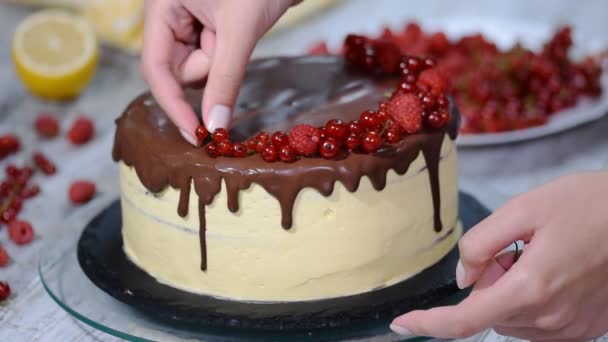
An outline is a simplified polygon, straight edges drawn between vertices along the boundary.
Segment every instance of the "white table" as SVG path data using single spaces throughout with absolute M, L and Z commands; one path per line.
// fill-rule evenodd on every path
M 26 150 L 39 149 L 54 157 L 59 167 L 58 175 L 41 181 L 42 195 L 27 203 L 22 215 L 34 224 L 37 238 L 30 246 L 19 248 L 7 242 L 6 229 L 0 229 L 0 240 L 14 259 L 9 267 L 0 269 L 0 279 L 8 279 L 15 294 L 7 305 L 0 307 L 0 341 L 79 341 L 88 340 L 111 341 L 116 339 L 88 327 L 74 320 L 50 299 L 41 286 L 36 271 L 38 251 L 45 238 L 70 225 L 82 225 L 112 199 L 118 196 L 117 169 L 110 157 L 114 128 L 113 120 L 131 99 L 145 88 L 138 74 L 137 59 L 109 49 L 103 50 L 100 68 L 92 84 L 80 98 L 73 102 L 61 104 L 44 102 L 31 97 L 24 90 L 15 76 L 10 59 L 10 41 L 15 25 L 29 10 L 0 4 L 0 132 L 13 131 L 25 138 Z M 578 33 L 602 37 L 599 32 L 608 32 L 608 23 L 605 19 L 608 4 L 605 0 L 573 1 L 554 1 L 548 9 L 547 2 L 540 0 L 493 2 L 491 7 L 481 0 L 464 0 L 459 8 L 450 8 L 452 2 L 398 1 L 381 0 L 372 1 L 348 1 L 339 9 L 331 10 L 298 28 L 276 34 L 261 43 L 255 55 L 293 54 L 319 39 L 329 38 L 334 45 L 344 33 L 354 31 L 375 31 L 382 22 L 397 24 L 409 17 L 441 18 L 454 15 L 509 16 L 552 23 L 573 22 Z M 580 170 L 608 168 L 608 118 L 572 131 L 537 141 L 500 147 L 463 150 L 460 154 L 460 183 L 462 188 L 471 192 L 491 208 L 496 208 L 512 196 L 558 176 Z M 97 133 L 94 142 L 77 149 L 71 148 L 64 138 L 37 145 L 32 134 L 31 123 L 40 110 L 47 110 L 60 115 L 64 129 L 79 112 L 95 117 Z M 75 178 L 92 179 L 98 184 L 99 194 L 93 201 L 80 208 L 73 207 L 67 200 L 67 186 Z M 466 341 L 513 341 L 489 331 Z

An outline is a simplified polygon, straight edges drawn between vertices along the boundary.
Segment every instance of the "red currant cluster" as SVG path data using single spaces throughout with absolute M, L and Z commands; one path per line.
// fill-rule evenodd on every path
M 230 141 L 226 129 L 218 129 L 210 135 L 203 124 L 196 129 L 196 136 L 201 143 L 206 142 L 205 149 L 209 156 L 215 158 L 220 156 L 242 158 L 258 152 L 264 161 L 273 162 L 278 160 L 288 163 L 295 162 L 298 158 L 320 156 L 326 159 L 334 159 L 347 151 L 363 153 L 374 153 L 384 144 L 396 144 L 407 134 L 416 134 L 425 126 L 430 129 L 439 129 L 445 126 L 449 120 L 448 101 L 444 94 L 446 82 L 434 68 L 435 60 L 402 55 L 397 45 L 390 42 L 373 42 L 362 36 L 350 35 L 345 39 L 344 48 L 347 64 L 368 73 L 378 72 L 400 77 L 399 85 L 388 100 L 379 104 L 377 110 L 368 110 L 361 113 L 358 120 L 347 122 L 332 118 L 322 128 L 304 124 L 295 126 L 289 133 L 280 131 L 272 133 L 261 132 L 244 143 Z
M 575 62 L 567 57 L 572 44 L 571 31 L 568 26 L 560 30 L 546 43 L 541 51 L 535 52 L 518 45 L 507 51 L 499 51 L 495 44 L 480 34 L 469 35 L 453 42 L 442 32 L 426 33 L 415 23 L 408 23 L 401 33 L 386 28 L 379 37 L 350 36 L 347 40 L 350 48 L 344 48 L 338 53 L 363 70 L 374 70 L 382 72 L 392 72 L 395 68 L 395 49 L 386 43 L 395 44 L 400 54 L 433 56 L 438 62 L 438 68 L 451 82 L 447 85 L 463 116 L 462 133 L 498 132 L 525 128 L 544 124 L 552 114 L 575 105 L 582 96 L 598 97 L 602 92 L 600 82 L 601 68 L 596 60 L 588 58 L 581 62 Z M 325 43 L 319 43 L 310 49 L 310 54 L 330 54 Z

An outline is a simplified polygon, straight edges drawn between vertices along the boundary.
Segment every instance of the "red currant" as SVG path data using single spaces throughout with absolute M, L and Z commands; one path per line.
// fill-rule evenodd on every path
M 361 140 L 358 134 L 352 134 L 348 136 L 345 142 L 345 145 L 348 150 L 355 150 L 360 146 L 361 142 Z
M 271 143 L 270 142 L 271 139 L 269 134 L 265 132 L 261 132 L 257 134 L 255 138 L 260 142 L 261 142 L 265 144 Z
M 331 119 L 333 120 L 328 121 L 325 127 L 325 136 L 328 138 L 332 138 L 336 140 L 336 142 L 341 142 L 345 140 L 349 132 L 349 128 L 343 121 L 335 119 Z
M 233 146 L 232 142 L 231 142 L 228 140 L 223 140 L 218 143 L 218 151 L 221 156 L 229 156 L 232 154 Z
M 415 73 L 419 72 L 422 68 L 423 67 L 423 63 L 420 58 L 413 56 L 411 56 L 406 59 L 406 68 L 411 71 Z
M 436 60 L 430 57 L 426 57 L 428 58 L 425 58 L 423 64 L 426 70 L 427 69 L 432 68 L 436 66 L 437 63 Z
M 211 158 L 216 158 L 220 155 L 219 151 L 219 147 L 217 142 L 213 141 L 206 145 L 206 151 Z
M 426 123 L 428 127 L 435 129 L 437 129 L 443 127 L 444 123 L 439 114 L 435 111 L 431 112 L 426 119 Z
M 355 120 L 354 121 L 350 121 L 348 125 L 348 129 L 350 134 L 354 134 L 358 135 L 362 133 L 363 131 L 363 129 L 359 121 Z
M 381 136 L 377 132 L 371 131 L 363 134 L 361 145 L 364 151 L 368 153 L 372 153 L 378 150 L 382 142 Z
M 255 150 L 257 153 L 262 153 L 267 145 L 269 145 L 269 144 L 262 141 L 257 141 L 256 145 Z
M 20 172 L 20 171 L 15 165 L 11 164 L 8 164 L 6 168 L 6 175 L 10 178 L 16 178 L 19 176 Z
M 226 129 L 223 128 L 219 128 L 215 130 L 212 135 L 213 140 L 218 143 L 220 142 L 228 139 L 228 133 Z
M 271 139 L 272 143 L 275 147 L 280 148 L 284 146 L 289 145 L 289 137 L 285 132 L 279 131 L 272 134 Z
M 292 163 L 296 161 L 297 157 L 297 152 L 290 146 L 289 145 L 281 147 L 279 154 L 279 158 L 284 162 L 288 163 Z
M 251 138 L 249 139 L 248 139 L 246 144 L 248 149 L 251 150 L 256 150 L 256 147 L 258 142 L 255 138 Z
M 361 125 L 364 129 L 372 131 L 378 129 L 380 125 L 379 120 L 377 116 L 377 113 L 373 111 L 364 111 L 360 116 L 359 121 Z
M 394 144 L 399 142 L 400 140 L 400 135 L 399 130 L 393 127 L 388 129 L 385 134 L 385 139 L 387 143 Z
M 405 93 L 415 93 L 419 90 L 418 89 L 415 83 L 411 83 L 403 81 L 404 82 L 400 82 L 399 87 L 400 90 Z
M 204 140 L 210 134 L 204 125 L 199 125 L 196 130 L 195 133 L 199 143 L 202 143 Z
M 381 109 L 377 112 L 377 116 L 380 123 L 383 124 L 387 122 L 390 118 L 390 115 L 389 115 L 387 110 L 383 109 Z
M 261 154 L 263 160 L 267 162 L 273 162 L 277 160 L 278 154 L 276 149 L 275 146 L 271 145 L 266 145 L 263 150 Z
M 237 158 L 242 158 L 247 156 L 247 146 L 244 144 L 239 142 L 235 142 L 232 147 L 232 155 Z
M 326 139 L 322 141 L 320 145 L 319 152 L 322 157 L 326 159 L 332 159 L 336 157 L 339 153 L 339 145 L 337 141 L 335 139 L 331 138 L 326 138 Z

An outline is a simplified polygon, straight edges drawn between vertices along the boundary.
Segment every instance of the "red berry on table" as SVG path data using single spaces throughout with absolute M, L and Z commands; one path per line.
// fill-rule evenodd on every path
M 277 160 L 278 156 L 277 150 L 275 146 L 271 145 L 266 145 L 261 153 L 262 159 L 267 162 L 274 162 Z
M 16 179 L 19 176 L 20 172 L 19 168 L 18 168 L 13 164 L 9 164 L 8 166 L 7 164 L 5 171 L 6 171 L 6 175 L 10 178 Z
M 398 71 L 401 57 L 401 53 L 399 47 L 392 42 L 384 41 L 377 41 L 373 43 L 372 48 L 375 50 L 376 56 L 375 56 L 377 64 L 383 72 L 388 73 L 394 73 Z
M 337 142 L 341 142 L 345 140 L 348 135 L 349 131 L 348 126 L 341 120 L 333 119 L 328 121 L 325 127 L 325 134 L 326 138 L 334 138 Z
M 380 146 L 382 142 L 382 140 L 380 134 L 376 132 L 372 131 L 371 132 L 367 132 L 363 134 L 362 140 L 361 142 L 361 146 L 365 152 L 370 153 L 377 151 Z
M 213 141 L 208 144 L 207 144 L 205 148 L 207 153 L 211 158 L 215 158 L 219 156 L 219 148 L 218 144 L 214 141 Z
M 29 222 L 20 220 L 13 220 L 8 226 L 8 231 L 10 239 L 15 243 L 19 245 L 29 244 L 33 239 L 34 235 L 33 227 Z
M 321 139 L 321 135 L 318 129 L 310 125 L 301 124 L 294 127 L 289 134 L 291 145 L 295 150 L 299 154 L 305 156 L 312 156 L 317 152 L 319 143 Z
M 87 202 L 92 199 L 96 192 L 96 186 L 94 182 L 87 181 L 81 180 L 83 181 L 76 181 L 71 184 L 69 190 L 69 197 L 70 201 L 74 204 L 82 204 Z
M 280 148 L 279 155 L 280 160 L 287 163 L 292 163 L 296 161 L 297 159 L 297 153 L 294 148 L 293 148 L 289 145 Z
M 35 184 L 31 186 L 26 188 L 23 188 L 21 194 L 22 197 L 28 199 L 36 196 L 40 191 L 40 187 L 37 185 Z
M 446 91 L 446 81 L 444 77 L 440 73 L 440 72 L 435 69 L 430 69 L 423 71 L 420 75 L 418 79 L 418 83 L 422 85 L 428 86 L 433 94 L 438 96 L 442 94 Z
M 418 132 L 422 126 L 422 102 L 418 97 L 412 94 L 404 94 L 400 93 L 395 95 L 388 104 L 388 111 L 392 118 L 400 127 L 404 131 L 410 134 Z
M 56 172 L 56 168 L 54 163 L 49 160 L 45 155 L 39 152 L 35 152 L 37 153 L 34 153 L 33 158 L 35 164 L 41 171 L 47 175 L 51 175 L 55 173 Z
M 232 155 L 237 158 L 242 158 L 247 156 L 248 149 L 246 145 L 242 143 L 238 142 L 237 142 L 233 144 L 232 149 Z
M 289 137 L 286 133 L 281 131 L 276 131 L 278 132 L 273 133 L 271 137 L 271 141 L 274 146 L 278 148 L 289 145 Z
M 0 136 L 0 153 L 1 153 L 3 157 L 17 152 L 20 148 L 20 143 L 19 139 L 15 136 L 11 134 L 7 134 L 9 135 Z
M 8 263 L 10 259 L 9 255 L 8 254 L 4 248 L 0 244 L 0 268 L 5 267 Z
M 400 134 L 398 129 L 394 128 L 390 128 L 386 131 L 385 136 L 385 140 L 387 143 L 394 144 L 399 142 L 400 140 Z
M 34 127 L 38 134 L 40 136 L 44 138 L 51 138 L 57 136 L 59 133 L 59 122 L 52 114 L 43 112 L 39 114 L 34 123 Z
M 0 281 L 0 302 L 5 301 L 10 295 L 11 291 L 10 287 L 7 282 Z
M 376 130 L 380 127 L 380 123 L 376 112 L 374 111 L 364 111 L 360 116 L 359 121 L 362 127 L 366 130 Z
M 360 146 L 361 140 L 358 134 L 352 134 L 348 136 L 345 142 L 345 145 L 348 150 L 355 150 Z
M 17 215 L 17 211 L 14 209 L 10 207 L 6 209 L 5 209 L 0 216 L 0 222 L 6 223 L 10 223 L 14 221 Z
M 355 120 L 354 121 L 350 121 L 348 124 L 348 129 L 350 134 L 354 134 L 358 135 L 362 133 L 363 131 L 363 129 L 359 121 Z
M 327 159 L 333 159 L 339 154 L 340 150 L 338 141 L 332 138 L 326 138 L 326 139 L 322 141 L 319 150 L 320 155 L 324 158 Z
M 213 140 L 218 143 L 220 142 L 228 139 L 228 133 L 226 129 L 223 128 L 219 128 L 215 130 L 212 135 Z
M 81 116 L 76 119 L 72 125 L 68 132 L 68 138 L 72 144 L 77 145 L 81 145 L 86 143 L 92 139 L 95 133 L 93 121 L 87 117 Z
M 218 150 L 220 155 L 223 156 L 229 156 L 232 154 L 233 148 L 233 143 L 228 140 L 223 140 L 218 143 Z
M 195 133 L 195 134 L 200 145 L 207 137 L 210 134 L 204 125 L 200 125 L 196 128 Z

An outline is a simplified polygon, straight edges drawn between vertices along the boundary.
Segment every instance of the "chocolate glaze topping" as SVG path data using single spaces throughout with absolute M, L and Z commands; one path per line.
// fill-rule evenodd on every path
M 205 206 L 211 203 L 220 190 L 222 178 L 225 183 L 229 210 L 236 213 L 239 208 L 238 195 L 240 190 L 249 188 L 252 183 L 257 183 L 280 202 L 283 228 L 288 229 L 293 225 L 292 211 L 295 200 L 300 190 L 307 187 L 315 189 L 325 196 L 331 195 L 336 181 L 341 182 L 350 193 L 356 191 L 363 176 L 367 176 L 376 190 L 385 188 L 387 172 L 392 169 L 402 176 L 421 152 L 427 164 L 434 209 L 434 229 L 441 232 L 439 178 L 438 174 L 441 145 L 446 134 L 454 140 L 458 130 L 459 116 L 455 108 L 451 107 L 452 121 L 444 130 L 410 135 L 396 145 L 384 147 L 374 154 L 345 153 L 334 161 L 317 158 L 303 158 L 292 164 L 279 162 L 267 163 L 257 154 L 242 158 L 210 158 L 203 149 L 194 147 L 187 143 L 148 92 L 135 99 L 117 121 L 113 158 L 133 167 L 143 185 L 152 192 L 159 192 L 167 186 L 181 190 L 177 213 L 183 217 L 187 215 L 191 183 L 199 199 L 201 270 L 207 270 Z M 234 140 L 244 140 L 261 131 L 272 132 L 278 130 L 287 131 L 300 122 L 322 127 L 329 119 L 355 120 L 365 110 L 377 108 L 378 103 L 395 89 L 396 80 L 375 77 L 350 70 L 339 57 L 308 57 L 300 57 L 261 59 L 250 63 L 236 106 L 230 138 Z M 187 99 L 196 108 L 200 108 L 201 91 L 187 90 Z

